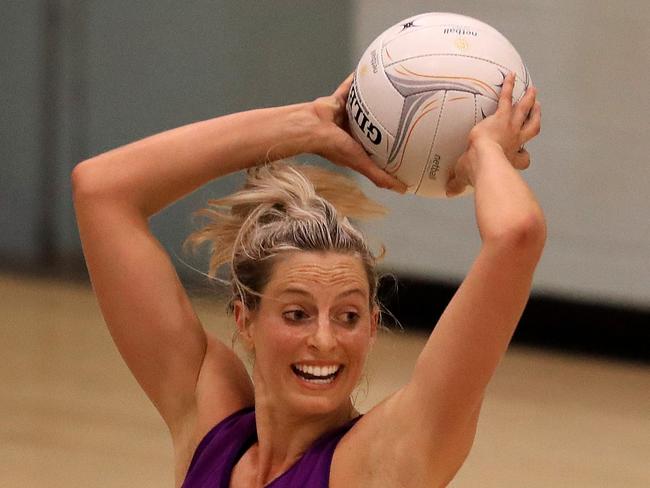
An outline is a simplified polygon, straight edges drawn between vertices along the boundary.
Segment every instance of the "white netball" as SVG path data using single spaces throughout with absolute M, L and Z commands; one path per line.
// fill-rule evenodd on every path
M 512 101 L 518 101 L 530 83 L 529 73 L 519 54 L 509 41 L 494 28 L 476 19 L 452 13 L 425 13 L 404 20 L 386 30 L 370 44 L 357 66 L 346 106 L 351 132 L 378 165 L 408 185 L 409 192 L 428 197 L 444 197 L 449 171 L 466 148 L 468 133 L 474 125 L 494 112 L 505 76 L 512 71 L 516 76 Z

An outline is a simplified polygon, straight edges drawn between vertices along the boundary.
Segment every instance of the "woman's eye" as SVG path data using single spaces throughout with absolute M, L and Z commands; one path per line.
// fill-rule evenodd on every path
M 283 317 L 288 320 L 294 322 L 304 321 L 309 318 L 308 314 L 303 310 L 299 309 L 291 310 L 283 312 Z
M 346 324 L 352 325 L 356 324 L 359 320 L 361 316 L 357 313 L 352 311 L 348 311 L 339 315 L 339 316 L 338 320 Z

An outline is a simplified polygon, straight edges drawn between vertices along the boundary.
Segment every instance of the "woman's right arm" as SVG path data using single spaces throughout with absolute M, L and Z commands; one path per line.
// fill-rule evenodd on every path
M 294 106 L 241 113 L 192 124 L 149 137 L 82 162 L 73 171 L 74 202 L 82 244 L 93 287 L 106 323 L 120 353 L 137 380 L 160 413 L 174 437 L 185 436 L 192 414 L 195 418 L 202 409 L 201 404 L 211 405 L 208 423 L 215 422 L 236 410 L 253 402 L 252 385 L 243 365 L 230 348 L 206 335 L 165 251 L 149 230 L 148 218 L 169 204 L 211 180 L 262 161 L 268 149 L 279 141 L 298 141 L 300 134 L 298 118 L 304 107 Z
M 305 152 L 312 152 L 357 169 L 380 186 L 396 186 L 396 180 L 379 170 L 343 129 L 345 96 L 349 87 L 349 79 L 332 95 L 309 103 L 244 112 L 195 123 L 161 133 L 78 163 L 72 174 L 75 209 L 86 262 L 101 310 L 114 341 L 131 371 L 161 414 L 174 436 L 187 426 L 188 416 L 208 404 L 215 420 L 253 402 L 252 386 L 243 366 L 230 348 L 206 335 L 165 251 L 148 229 L 148 217 L 212 179 L 264 162 Z

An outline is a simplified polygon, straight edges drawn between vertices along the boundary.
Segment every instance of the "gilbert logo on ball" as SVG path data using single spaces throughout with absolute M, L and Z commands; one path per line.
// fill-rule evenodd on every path
M 530 83 L 529 73 L 520 56 L 508 40 L 494 28 L 476 19 L 452 13 L 425 13 L 405 20 L 389 28 L 370 44 L 358 64 L 346 106 L 352 133 L 378 165 L 408 185 L 409 192 L 428 197 L 444 197 L 449 171 L 466 148 L 468 134 L 474 125 L 495 111 L 503 80 L 510 71 L 516 74 L 513 101 L 519 101 Z

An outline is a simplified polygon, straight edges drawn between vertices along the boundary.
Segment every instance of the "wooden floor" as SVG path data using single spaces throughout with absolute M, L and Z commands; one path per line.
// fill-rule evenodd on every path
M 0 275 L 0 384 L 0 487 L 173 487 L 171 446 L 163 423 L 119 357 L 105 329 L 91 291 L 82 285 Z M 451 486 L 455 488 L 493 487 L 560 488 L 650 488 L 650 368 L 640 366 L 512 347 L 504 359 L 488 391 L 479 426 L 478 436 L 470 457 Z M 369 364 L 369 393 L 360 393 L 359 404 L 363 411 L 405 382 L 425 337 L 396 332 L 384 334 L 375 348 Z M 203 298 L 195 301 L 205 324 L 226 338 L 230 337 L 229 320 L 222 315 L 222 308 Z

